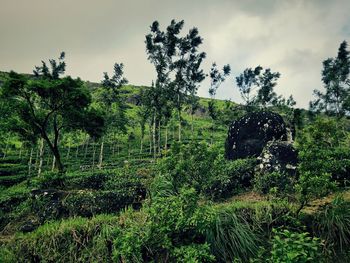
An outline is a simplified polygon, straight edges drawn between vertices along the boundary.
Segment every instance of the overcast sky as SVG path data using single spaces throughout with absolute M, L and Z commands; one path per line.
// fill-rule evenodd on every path
M 144 41 L 150 25 L 154 20 L 158 20 L 163 30 L 173 19 L 186 21 L 184 31 L 196 26 L 204 40 L 202 48 L 208 55 L 203 67 L 207 73 L 213 60 L 220 66 L 230 63 L 233 73 L 219 89 L 217 97 L 240 102 L 240 97 L 233 78 L 246 68 L 260 65 L 282 73 L 275 92 L 287 96 L 292 94 L 297 101 L 299 107 L 306 107 L 311 99 L 313 90 L 322 88 L 321 77 L 322 61 L 328 57 L 335 57 L 341 40 L 350 41 L 350 0 L 295 0 L 243 0 L 239 1 L 229 0 L 127 0 L 0 0 L 0 71 L 14 70 L 28 74 L 42 59 L 57 58 L 61 50 L 66 52 L 67 74 L 87 80 L 98 82 L 102 79 L 102 72 L 111 72 L 114 62 L 123 62 L 125 66 L 125 75 L 131 84 L 148 86 L 155 77 L 153 66 L 147 60 Z M 208 79 L 199 88 L 199 96 L 208 96 Z

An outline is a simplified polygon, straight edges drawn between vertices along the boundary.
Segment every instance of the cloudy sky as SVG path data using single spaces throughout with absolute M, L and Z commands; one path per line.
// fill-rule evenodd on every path
M 197 27 L 204 40 L 201 50 L 207 52 L 207 59 L 202 68 L 208 71 L 213 60 L 220 66 L 230 63 L 233 73 L 219 89 L 217 98 L 241 101 L 233 78 L 247 67 L 260 65 L 282 73 L 275 92 L 287 96 L 292 94 L 297 101 L 299 107 L 306 107 L 311 99 L 313 89 L 322 88 L 321 77 L 322 61 L 328 57 L 335 57 L 341 41 L 346 40 L 350 43 L 350 0 L 240 0 L 126 0 L 0 0 L 0 71 L 12 70 L 29 73 L 42 59 L 57 58 L 61 50 L 66 52 L 67 74 L 87 80 L 99 82 L 104 71 L 111 72 L 114 62 L 123 62 L 125 66 L 125 75 L 131 84 L 148 86 L 155 77 L 154 69 L 147 60 L 144 41 L 150 25 L 154 20 L 158 20 L 163 30 L 170 23 L 171 19 L 185 20 L 185 31 L 192 27 Z M 199 96 L 208 96 L 208 79 L 201 84 Z

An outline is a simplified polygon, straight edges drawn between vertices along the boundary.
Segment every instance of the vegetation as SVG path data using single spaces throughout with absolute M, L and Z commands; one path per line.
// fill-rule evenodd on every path
M 295 102 L 292 97 L 286 99 L 273 92 L 281 73 L 258 67 L 248 68 L 234 79 L 246 105 L 241 106 L 229 101 L 215 100 L 215 94 L 221 83 L 230 78 L 231 67 L 227 65 L 220 71 L 214 63 L 209 74 L 211 82 L 209 99 L 197 97 L 197 87 L 206 76 L 200 66 L 206 55 L 199 50 L 203 41 L 197 28 L 192 28 L 186 35 L 181 35 L 184 23 L 173 20 L 164 32 L 157 21 L 152 24 L 145 40 L 148 59 L 155 67 L 158 76 L 150 88 L 127 85 L 123 63 L 115 63 L 112 77 L 105 73 L 101 83 L 91 83 L 63 75 L 65 71 L 64 53 L 56 60 L 35 68 L 33 76 L 13 72 L 0 74 L 0 112 L 5 118 L 0 119 L 0 262 L 266 262 L 348 262 L 350 258 L 350 190 L 350 126 L 348 105 L 350 60 L 346 42 L 341 43 L 337 58 L 325 60 L 322 75 L 327 93 L 319 93 L 310 110 L 294 109 Z M 268 162 L 277 156 L 263 152 L 243 159 L 227 160 L 224 156 L 224 144 L 229 124 L 251 111 L 274 111 L 283 117 L 287 138 L 282 142 L 298 151 L 297 165 L 282 169 L 281 162 Z

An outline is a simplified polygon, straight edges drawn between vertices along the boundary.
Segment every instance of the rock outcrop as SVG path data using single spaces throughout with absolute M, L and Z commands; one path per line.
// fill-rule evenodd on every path
M 288 137 L 287 127 L 282 117 L 278 114 L 271 112 L 256 112 L 249 114 L 232 123 L 229 129 L 228 135 L 225 146 L 225 154 L 226 158 L 232 160 L 250 157 L 258 157 L 262 152 L 267 143 L 271 141 L 286 141 Z

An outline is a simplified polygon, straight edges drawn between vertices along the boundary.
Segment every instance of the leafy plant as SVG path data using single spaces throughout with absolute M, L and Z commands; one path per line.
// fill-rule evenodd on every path
M 308 232 L 301 233 L 297 233 L 286 230 L 280 230 L 273 229 L 274 236 L 272 240 L 272 248 L 270 257 L 267 262 L 280 263 L 319 263 L 323 261 L 321 250 L 322 246 L 320 239 L 310 237 Z

